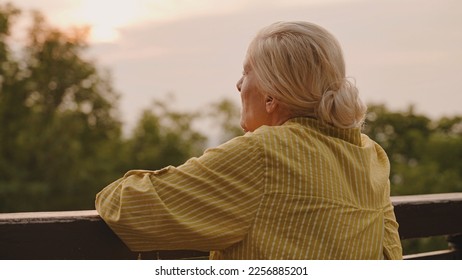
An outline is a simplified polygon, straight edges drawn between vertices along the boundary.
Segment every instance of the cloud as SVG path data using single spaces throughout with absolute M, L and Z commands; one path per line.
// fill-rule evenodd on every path
M 148 18 L 136 24 L 120 28 L 120 40 L 112 44 L 97 44 L 92 46 L 90 54 L 112 70 L 116 87 L 123 95 L 121 102 L 122 112 L 128 123 L 134 123 L 139 112 L 153 99 L 170 92 L 175 92 L 178 108 L 200 108 L 224 96 L 239 102 L 235 84 L 241 72 L 242 62 L 249 41 L 261 27 L 280 20 L 305 20 L 317 23 L 327 28 L 338 38 L 344 49 L 348 74 L 356 78 L 362 97 L 369 102 L 385 102 L 393 108 L 405 108 L 411 103 L 416 105 L 417 109 L 435 117 L 445 114 L 461 113 L 462 94 L 456 94 L 460 91 L 459 81 L 462 74 L 462 34 L 459 29 L 462 25 L 462 2 L 457 0 L 325 1 L 251 1 L 224 2 L 207 0 L 203 2 L 174 2 L 184 4 L 182 10 L 171 10 L 171 17 L 161 20 Z

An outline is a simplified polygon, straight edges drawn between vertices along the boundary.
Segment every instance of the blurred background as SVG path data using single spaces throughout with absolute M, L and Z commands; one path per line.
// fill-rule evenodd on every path
M 107 1 L 17 0 L 13 2 L 0 1 L 0 212 L 44 211 L 94 209 L 94 196 L 99 190 L 131 169 L 157 169 L 169 165 L 179 165 L 190 157 L 200 155 L 205 148 L 216 145 L 242 133 L 239 124 L 240 99 L 234 86 L 242 71 L 242 63 L 248 43 L 260 28 L 278 20 L 307 20 L 324 26 L 338 38 L 344 49 L 348 75 L 355 78 L 362 97 L 370 107 L 364 132 L 384 147 L 390 158 L 392 195 L 462 192 L 462 96 L 459 91 L 462 72 L 462 1 L 445 0 L 363 1 L 359 0 L 213 1 L 209 0 L 129 1 Z M 438 247 L 444 240 L 405 241 L 406 253 L 418 251 L 421 246 Z

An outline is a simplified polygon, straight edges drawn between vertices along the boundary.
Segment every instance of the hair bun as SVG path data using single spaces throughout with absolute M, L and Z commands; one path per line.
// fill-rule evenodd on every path
M 361 126 L 364 120 L 367 108 L 365 104 L 360 100 L 358 90 L 354 83 L 345 78 L 341 83 L 341 86 L 336 90 L 328 90 L 324 92 L 319 103 L 317 114 L 319 119 L 325 122 L 340 128 L 352 128 Z

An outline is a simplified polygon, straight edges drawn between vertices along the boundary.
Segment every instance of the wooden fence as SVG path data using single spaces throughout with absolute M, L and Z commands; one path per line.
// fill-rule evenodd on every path
M 40 259 L 54 260 L 59 259 L 175 259 L 205 258 L 208 253 L 195 251 L 158 251 L 142 253 L 131 252 L 124 244 L 109 228 L 94 210 L 87 211 L 45 212 L 17 213 L 0 214 L 0 259 L 29 259 L 33 260 Z M 462 193 L 445 193 L 447 194 L 419 195 L 392 197 L 392 201 L 395 207 L 395 213 L 400 226 L 399 230 L 401 239 L 408 239 L 435 236 L 448 236 L 448 248 L 444 250 L 405 256 L 405 259 L 461 259 L 462 233 Z

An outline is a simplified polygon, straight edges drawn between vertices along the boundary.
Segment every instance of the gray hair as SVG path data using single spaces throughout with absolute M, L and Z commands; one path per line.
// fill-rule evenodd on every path
M 294 117 L 299 116 L 307 116 L 315 118 L 339 128 L 351 128 L 361 126 L 364 120 L 367 108 L 360 98 L 355 84 L 345 77 L 345 63 L 340 45 L 333 35 L 320 26 L 306 22 L 277 22 L 264 28 L 258 33 L 249 46 L 247 54 L 250 63 L 256 74 L 259 86 L 263 92 L 277 99 L 289 109 Z

